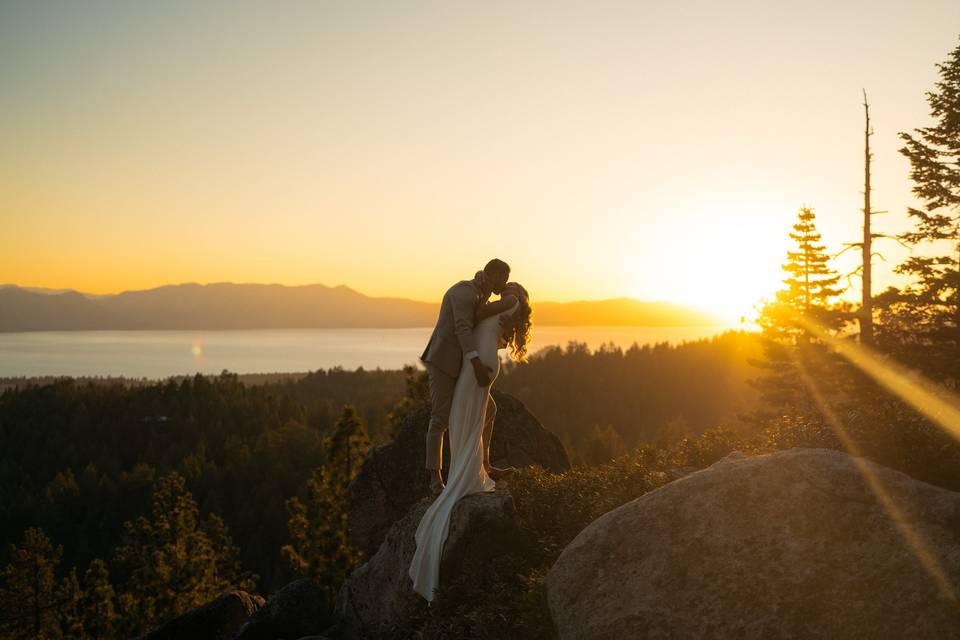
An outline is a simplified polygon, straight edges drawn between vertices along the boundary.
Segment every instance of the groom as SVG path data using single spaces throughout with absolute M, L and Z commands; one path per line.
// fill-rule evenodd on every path
M 429 377 L 431 408 L 430 422 L 426 436 L 426 468 L 432 493 L 439 493 L 444 487 L 441 473 L 443 433 L 448 427 L 453 391 L 462 366 L 462 357 L 469 358 L 479 386 L 484 387 L 491 383 L 492 370 L 480 360 L 473 335 L 476 310 L 486 302 L 492 292 L 500 294 L 509 277 L 510 267 L 503 261 L 495 258 L 489 261 L 482 271 L 478 272 L 473 280 L 461 280 L 449 288 L 443 297 L 436 326 L 421 357 Z M 507 470 L 490 467 L 488 461 L 490 437 L 497 406 L 489 396 L 483 433 L 485 465 L 491 478 L 496 480 L 504 475 Z

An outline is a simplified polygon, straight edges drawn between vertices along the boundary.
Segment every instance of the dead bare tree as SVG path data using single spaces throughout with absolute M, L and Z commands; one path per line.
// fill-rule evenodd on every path
M 886 213 L 886 211 L 874 211 L 871 207 L 871 162 L 873 155 L 870 149 L 870 138 L 874 133 L 870 123 L 869 106 L 865 89 L 863 90 L 865 114 L 864 145 L 864 175 L 863 236 L 860 242 L 843 243 L 847 246 L 833 257 L 838 256 L 852 247 L 861 247 L 861 265 L 846 275 L 849 286 L 851 276 L 860 273 L 862 282 L 862 295 L 861 306 L 855 313 L 860 326 L 859 340 L 862 345 L 873 345 L 873 333 L 872 262 L 872 256 L 876 255 L 885 260 L 881 253 L 872 253 L 872 238 L 882 237 L 891 238 L 900 242 L 895 236 L 872 232 L 871 219 L 872 215 Z

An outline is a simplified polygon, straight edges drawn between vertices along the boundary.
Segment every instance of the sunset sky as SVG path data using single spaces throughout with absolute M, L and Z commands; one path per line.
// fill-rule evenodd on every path
M 891 212 L 874 218 L 878 232 L 906 231 L 911 185 L 896 133 L 930 124 L 925 94 L 937 79 L 936 67 L 960 41 L 960 3 L 955 0 L 583 2 L 5 2 L 0 3 L 0 282 L 103 293 L 185 282 L 244 282 L 347 285 L 369 295 L 437 300 L 452 282 L 470 276 L 492 256 L 507 260 L 534 298 L 560 301 L 628 296 L 693 304 L 734 317 L 780 286 L 789 230 L 801 205 L 812 206 L 830 252 L 860 238 L 863 174 L 863 87 L 868 92 L 875 131 L 874 207 Z M 891 271 L 908 253 L 894 241 L 879 240 L 874 291 L 905 281 Z M 844 274 L 854 268 L 859 255 L 851 249 L 835 264 Z M 860 298 L 856 278 L 846 298 Z

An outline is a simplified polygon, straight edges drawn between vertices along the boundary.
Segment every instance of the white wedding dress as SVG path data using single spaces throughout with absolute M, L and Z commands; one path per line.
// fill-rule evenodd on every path
M 453 393 L 448 430 L 450 457 L 448 475 L 445 487 L 424 513 L 415 534 L 417 546 L 408 571 L 413 583 L 413 589 L 431 603 L 439 580 L 440 562 L 452 512 L 457 501 L 465 495 L 495 491 L 495 482 L 483 469 L 483 447 L 482 434 L 490 387 L 479 387 L 470 360 L 464 359 Z M 500 331 L 500 317 L 514 312 L 519 304 L 519 300 L 509 309 L 479 321 L 473 331 L 480 360 L 492 369 L 491 384 L 499 373 L 500 365 L 498 350 Z

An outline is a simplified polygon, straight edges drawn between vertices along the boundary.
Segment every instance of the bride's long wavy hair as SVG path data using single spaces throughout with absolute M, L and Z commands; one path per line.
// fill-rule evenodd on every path
M 531 340 L 532 314 L 532 309 L 529 303 L 529 294 L 523 286 L 516 282 L 507 283 L 516 287 L 520 292 L 518 309 L 508 316 L 508 321 L 503 330 L 504 339 L 510 349 L 513 359 L 522 362 L 527 362 L 527 347 Z

